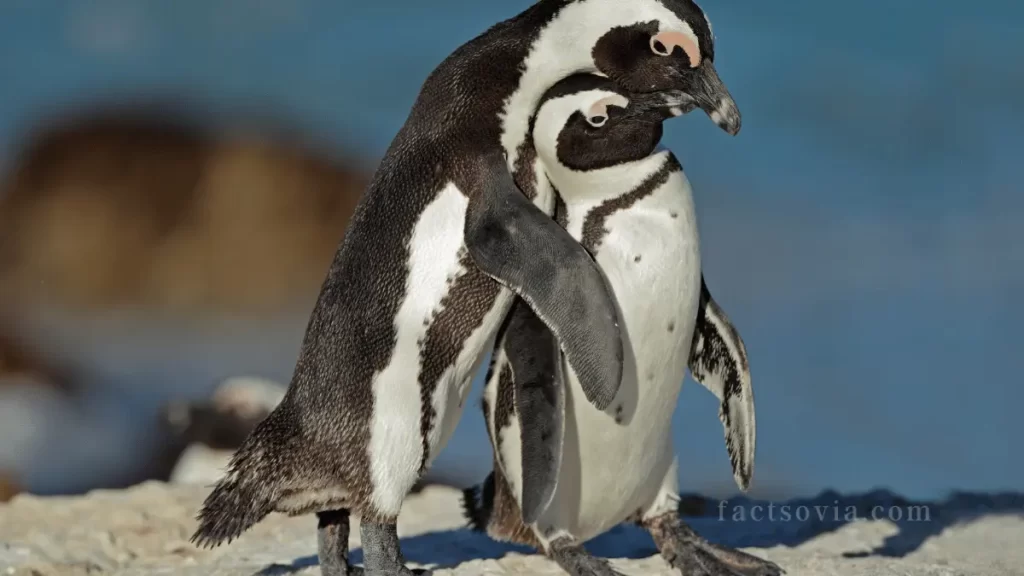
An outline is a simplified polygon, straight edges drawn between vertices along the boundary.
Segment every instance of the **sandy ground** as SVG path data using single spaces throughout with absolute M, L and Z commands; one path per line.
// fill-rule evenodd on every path
M 131 575 L 318 575 L 314 521 L 311 517 L 288 518 L 274 514 L 228 546 L 199 551 L 187 542 L 195 524 L 193 518 L 207 489 L 200 486 L 170 486 L 160 483 L 147 483 L 122 491 L 96 491 L 82 497 L 44 498 L 23 495 L 0 507 L 0 574 L 35 576 L 103 574 Z M 755 503 L 742 500 L 725 502 L 719 514 L 718 502 L 706 502 L 703 516 L 690 519 L 692 525 L 710 540 L 738 546 L 779 563 L 791 575 L 966 575 L 1024 575 L 1024 499 L 1020 496 L 959 496 L 927 507 L 927 520 L 918 508 L 919 521 L 871 520 L 869 514 L 875 505 L 909 515 L 909 504 L 885 492 L 846 498 L 826 492 L 813 500 L 789 502 L 790 521 L 783 521 L 782 508 L 775 508 L 770 522 L 767 509 L 753 509 Z M 431 485 L 408 500 L 399 524 L 405 554 L 413 565 L 437 567 L 437 576 L 564 575 L 554 564 L 526 549 L 500 544 L 464 528 L 457 489 Z M 612 564 L 626 576 L 678 575 L 657 556 L 650 538 L 638 528 L 621 527 L 587 544 L 593 552 L 613 559 Z M 848 522 L 842 517 L 856 508 L 863 518 Z M 358 549 L 358 530 L 353 531 L 352 547 Z M 354 561 L 361 561 L 361 551 L 354 551 Z M 736 514 L 759 517 L 739 519 Z

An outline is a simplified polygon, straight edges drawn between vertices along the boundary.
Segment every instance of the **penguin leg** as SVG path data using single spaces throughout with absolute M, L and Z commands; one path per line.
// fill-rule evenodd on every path
M 650 533 L 660 553 L 667 562 L 686 576 L 779 576 L 785 572 L 777 564 L 756 557 L 738 550 L 711 543 L 704 539 L 683 522 L 676 510 L 650 519 L 646 519 L 641 523 Z
M 362 573 L 362 570 L 350 566 L 348 562 L 350 523 L 350 512 L 346 509 L 317 512 L 318 522 L 318 555 L 322 576 L 356 576 Z
M 591 554 L 574 538 L 566 536 L 562 536 L 550 542 L 545 554 L 554 561 L 571 576 L 623 576 L 613 569 L 606 559 L 599 558 Z
M 378 523 L 365 518 L 361 523 L 361 535 L 364 558 L 364 576 L 430 576 L 433 572 L 426 570 L 412 570 L 405 566 L 405 562 L 401 550 L 395 521 Z

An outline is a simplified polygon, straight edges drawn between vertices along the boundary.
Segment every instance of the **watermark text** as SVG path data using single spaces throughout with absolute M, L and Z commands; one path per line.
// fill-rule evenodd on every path
M 720 521 L 730 520 L 734 522 L 789 522 L 795 520 L 803 523 L 812 520 L 823 522 L 852 522 L 865 519 L 876 520 L 888 520 L 894 522 L 931 522 L 931 508 L 927 505 L 885 506 L 877 505 L 867 509 L 853 505 L 843 506 L 837 501 L 830 505 L 806 505 L 765 503 L 730 505 L 728 501 L 720 501 L 718 505 L 718 517 Z

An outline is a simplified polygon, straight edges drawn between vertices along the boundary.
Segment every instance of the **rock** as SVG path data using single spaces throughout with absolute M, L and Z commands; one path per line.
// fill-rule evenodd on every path
M 178 455 L 169 478 L 170 483 L 179 483 L 208 485 L 217 481 L 223 473 L 233 453 L 242 443 L 254 427 L 274 409 L 284 396 L 286 387 L 274 381 L 252 377 L 234 377 L 226 380 L 216 389 L 210 400 L 195 402 L 172 402 L 163 413 L 166 424 L 173 436 L 170 444 L 184 447 Z
M 73 114 L 29 134 L 7 178 L 0 182 L 0 305 L 56 306 L 78 312 L 142 307 L 195 315 L 264 313 L 288 306 L 306 307 L 315 297 L 350 216 L 369 178 L 367 163 L 348 154 L 340 161 L 278 130 L 255 129 L 259 135 L 214 135 L 172 107 L 156 105 L 146 107 L 114 107 Z
M 230 462 L 233 452 L 229 450 L 218 450 L 199 443 L 188 445 L 181 454 L 170 475 L 168 482 L 175 484 L 189 484 L 207 486 L 215 484 L 224 474 Z
M 46 397 L 58 404 L 67 398 L 63 383 L 55 381 L 53 371 L 40 360 L 30 353 L 17 341 L 0 333 L 0 414 L 0 502 L 6 502 L 23 490 L 17 478 L 23 477 L 29 466 L 27 462 L 33 455 L 26 453 L 26 447 L 33 445 L 42 433 L 40 423 L 44 418 L 39 414 L 29 409 L 20 401 L 27 396 Z
M 1 470 L 0 471 L 0 503 L 9 501 L 16 495 L 22 491 L 13 473 Z
M 221 383 L 208 400 L 171 402 L 162 413 L 163 423 L 177 441 L 185 445 L 200 444 L 216 449 L 232 451 L 239 446 L 255 426 L 271 412 L 283 398 L 287 388 L 279 383 L 267 379 L 252 377 L 232 377 Z
M 16 475 L 23 489 L 36 493 L 72 492 L 82 491 L 94 486 L 95 478 L 90 477 L 89 471 L 92 463 L 121 457 L 123 438 L 132 433 L 115 414 L 97 412 L 81 402 L 81 398 L 38 382 L 37 378 L 11 377 L 0 389 L 0 469 L 7 470 Z
M 164 575 L 203 576 L 317 575 L 315 522 L 311 516 L 292 518 L 273 514 L 233 543 L 210 550 L 199 550 L 187 542 L 196 525 L 194 517 L 208 488 L 148 482 L 122 491 L 96 491 L 80 497 L 41 497 L 20 495 L 0 508 L 0 574 L 44 576 L 100 574 L 149 576 Z M 937 503 L 932 522 L 915 525 L 865 519 L 808 533 L 806 523 L 760 522 L 738 523 L 720 520 L 714 514 L 691 520 L 692 526 L 712 540 L 732 545 L 743 540 L 759 543 L 745 550 L 782 564 L 789 576 L 831 575 L 850 576 L 906 575 L 911 576 L 1007 576 L 1019 573 L 1024 563 L 1024 521 L 1021 510 L 996 512 L 988 505 L 968 514 L 961 510 L 950 513 Z M 405 554 L 413 565 L 438 567 L 437 576 L 565 576 L 553 563 L 523 548 L 501 544 L 464 528 L 458 489 L 430 485 L 408 499 L 398 524 Z M 626 576 L 679 576 L 655 554 L 651 540 L 638 528 L 620 527 L 587 544 L 596 553 L 612 558 L 611 564 Z M 359 532 L 353 530 L 352 547 L 359 547 Z M 900 540 L 914 543 L 898 550 Z M 361 551 L 354 551 L 354 559 L 361 562 Z
M 36 385 L 52 387 L 66 391 L 70 389 L 66 380 L 66 375 L 61 374 L 59 370 L 48 364 L 40 357 L 28 348 L 24 342 L 14 338 L 8 333 L 0 333 L 0 388 L 14 383 L 20 385 L 30 381 Z

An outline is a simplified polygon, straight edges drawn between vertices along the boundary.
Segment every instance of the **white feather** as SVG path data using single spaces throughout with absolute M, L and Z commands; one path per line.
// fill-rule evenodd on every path
M 421 365 L 419 361 L 420 343 L 428 329 L 429 323 L 447 293 L 449 277 L 456 278 L 465 272 L 459 261 L 463 238 L 461 232 L 468 201 L 466 196 L 452 183 L 443 188 L 422 213 L 413 231 L 409 246 L 409 272 L 404 299 L 395 318 L 397 339 L 389 365 L 374 376 L 372 384 L 374 399 L 369 448 L 371 478 L 374 488 L 370 501 L 379 513 L 397 515 L 407 491 L 418 476 L 422 455 L 420 386 L 418 380 Z M 438 417 L 443 419 L 446 406 L 442 404 Z

